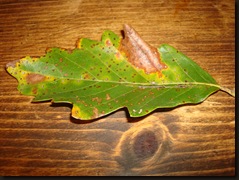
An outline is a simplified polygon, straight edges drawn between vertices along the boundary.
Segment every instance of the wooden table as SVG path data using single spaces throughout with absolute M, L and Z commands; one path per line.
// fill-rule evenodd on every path
M 127 1 L 111 0 L 100 1 L 74 0 L 19 1 L 15 0 L 6 0 L 0 2 L 0 130 L 0 176 L 19 175 L 60 175 L 151 175 L 155 176 L 172 175 L 220 175 L 231 176 L 235 175 L 235 99 L 222 91 L 215 93 L 202 103 L 195 105 L 188 105 L 170 109 L 158 109 L 146 117 L 140 118 L 130 118 L 126 109 L 122 109 L 103 118 L 93 121 L 83 121 L 70 118 L 71 105 L 64 104 L 38 103 L 31 103 L 31 97 L 21 95 L 17 90 L 17 81 L 6 72 L 5 67 L 6 63 L 27 56 L 43 56 L 47 47 L 61 47 L 69 49 L 74 49 L 76 40 L 83 37 L 99 40 L 103 31 L 109 29 L 120 35 L 124 23 L 132 25 L 148 43 L 156 47 L 163 43 L 167 43 L 177 48 L 196 62 L 213 76 L 219 84 L 229 88 L 235 88 L 235 2 L 231 0 L 224 1 L 212 0 L 207 1 L 189 0 L 174 1 L 170 0 Z

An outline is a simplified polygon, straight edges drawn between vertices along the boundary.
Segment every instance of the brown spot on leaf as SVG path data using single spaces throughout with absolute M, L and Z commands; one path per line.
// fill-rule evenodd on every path
M 110 100 L 111 98 L 109 94 L 106 94 L 106 100 Z
M 99 115 L 98 109 L 94 107 L 93 112 L 93 117 L 91 118 L 97 118 Z
M 11 67 L 15 68 L 17 64 L 17 63 L 21 62 L 18 60 L 14 60 L 16 61 L 12 61 L 6 64 L 6 68 Z
M 102 98 L 96 97 L 94 97 L 93 99 L 92 97 L 92 101 L 97 101 L 95 102 L 101 103 L 102 102 Z
M 124 32 L 125 38 L 121 41 L 121 45 L 120 50 L 124 52 L 128 58 L 129 62 L 131 63 L 138 68 L 144 69 L 146 73 L 150 73 L 159 72 L 163 69 L 167 68 L 167 66 L 163 63 L 160 60 L 159 51 L 158 53 L 157 49 L 151 46 L 145 42 L 133 28 L 128 25 L 124 24 Z
M 33 94 L 37 94 L 38 89 L 36 88 L 37 87 L 33 88 L 32 92 Z
M 31 73 L 33 74 L 28 74 L 26 77 L 26 79 L 27 83 L 32 84 L 34 84 L 39 83 L 44 81 L 46 77 L 42 75 L 38 74 Z

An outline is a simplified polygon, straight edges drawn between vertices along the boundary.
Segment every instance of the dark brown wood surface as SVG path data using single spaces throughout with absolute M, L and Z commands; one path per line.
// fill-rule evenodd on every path
M 217 92 L 200 104 L 183 106 L 171 109 L 158 109 L 146 117 L 140 118 L 130 118 L 126 109 L 122 109 L 103 118 L 93 121 L 83 121 L 70 118 L 71 105 L 64 104 L 38 103 L 31 103 L 31 97 L 21 95 L 17 90 L 17 81 L 6 72 L 5 64 L 28 55 L 33 56 L 43 56 L 47 47 L 60 47 L 74 49 L 76 40 L 83 37 L 99 40 L 103 31 L 109 29 L 120 35 L 124 23 L 130 24 L 139 32 L 144 40 L 156 47 L 163 43 L 168 43 L 184 53 L 196 62 L 213 76 L 218 83 L 228 88 L 235 88 L 235 4 L 234 0 L 211 0 L 205 1 L 191 0 L 126 0 L 122 1 L 118 0 L 63 0 L 59 1 L 53 0 L 38 1 L 26 0 L 5 0 L 0 2 L 0 144 L 0 176 L 19 175 L 123 175 L 222 175 L 231 176 L 235 175 L 235 99 L 222 91 Z

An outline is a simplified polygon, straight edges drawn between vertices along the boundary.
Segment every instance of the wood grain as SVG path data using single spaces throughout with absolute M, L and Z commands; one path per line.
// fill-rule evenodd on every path
M 36 176 L 47 175 L 51 176 L 102 175 L 146 175 L 161 176 L 165 175 L 196 176 L 214 175 L 235 176 L 235 99 L 223 92 L 218 92 L 214 94 L 201 104 L 182 106 L 171 109 L 158 109 L 146 117 L 140 118 L 130 118 L 125 108 L 103 118 L 91 121 L 80 121 L 70 117 L 71 105 L 66 104 L 36 103 L 31 103 L 31 97 L 21 96 L 17 90 L 17 81 L 8 74 L 5 70 L 6 63 L 27 56 L 43 56 L 47 47 L 61 47 L 73 49 L 78 38 L 84 37 L 99 40 L 103 31 L 109 29 L 120 35 L 124 23 L 132 25 L 151 46 L 157 47 L 162 43 L 167 43 L 177 48 L 195 61 L 215 78 L 219 84 L 229 88 L 235 88 L 235 5 L 233 0 L 224 1 L 212 0 L 208 1 L 186 0 L 158 0 L 130 1 L 106 0 L 102 1 L 70 0 L 54 1 L 56 0 L 37 1 L 23 0 L 25 1 L 8 0 L 0 2 L 0 83 L 0 176 L 20 176 L 25 175 Z

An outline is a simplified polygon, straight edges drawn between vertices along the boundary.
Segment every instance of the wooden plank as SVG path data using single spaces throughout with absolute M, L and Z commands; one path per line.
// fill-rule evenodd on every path
M 235 176 L 235 99 L 223 92 L 218 92 L 214 94 L 201 104 L 182 106 L 171 109 L 158 109 L 146 117 L 138 118 L 130 118 L 125 108 L 100 119 L 89 121 L 81 121 L 70 117 L 71 105 L 64 104 L 38 103 L 31 103 L 31 97 L 22 96 L 17 90 L 17 81 L 4 71 L 6 63 L 27 56 L 43 56 L 46 48 L 53 47 L 74 48 L 76 40 L 83 37 L 99 40 L 103 31 L 109 29 L 120 35 L 124 23 L 131 24 L 147 42 L 156 47 L 163 43 L 172 45 L 190 57 L 213 76 L 219 84 L 229 88 L 235 88 L 235 6 L 234 1 L 216 1 L 178 0 L 124 1 L 108 0 L 100 1 L 70 0 L 24 1 L 9 0 L 0 2 L 0 99 L 0 176 L 26 175 L 35 176 L 47 175 L 52 176 L 57 175 L 61 176 L 90 175 L 152 175 L 156 176 L 171 175 L 198 175 Z

